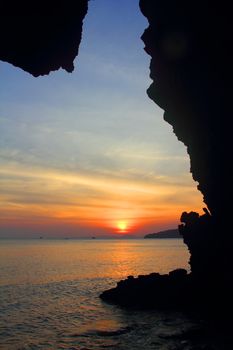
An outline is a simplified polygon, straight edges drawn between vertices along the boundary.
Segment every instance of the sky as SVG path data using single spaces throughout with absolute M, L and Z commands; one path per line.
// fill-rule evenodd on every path
M 0 237 L 76 237 L 142 235 L 149 233 L 176 227 L 183 211 L 203 211 L 202 195 L 198 192 L 197 187 L 190 174 L 190 163 L 185 146 L 173 135 L 172 127 L 163 120 L 163 111 L 146 96 L 146 89 L 150 86 L 149 69 L 150 58 L 145 52 L 140 37 L 148 24 L 139 9 L 137 0 L 95 0 L 89 2 L 89 11 L 84 21 L 83 36 L 78 57 L 75 61 L 75 69 L 72 74 L 60 70 L 47 76 L 36 78 L 25 72 L 6 63 L 0 62 L 0 98 L 2 102 L 0 108 Z

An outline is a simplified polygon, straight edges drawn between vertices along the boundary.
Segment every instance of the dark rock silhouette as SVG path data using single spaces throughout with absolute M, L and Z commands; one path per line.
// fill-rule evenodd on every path
M 78 53 L 82 32 L 82 23 L 87 11 L 88 0 L 79 0 L 75 2 L 49 1 L 29 2 L 24 0 L 16 2 L 2 0 L 0 6 L 0 59 L 21 68 L 35 76 L 49 74 L 49 72 L 62 68 L 71 73 L 74 68 L 73 62 Z
M 103 300 L 121 305 L 125 307 L 150 308 L 160 308 L 164 309 L 177 308 L 182 308 L 188 304 L 189 298 L 189 293 L 187 293 L 191 288 L 191 279 L 190 275 L 187 275 L 187 271 L 183 269 L 178 269 L 162 276 L 158 273 L 152 273 L 149 275 L 140 275 L 136 278 L 130 276 L 125 280 L 118 282 L 116 287 L 103 292 L 100 296 Z
M 232 154 L 230 115 L 232 108 L 232 53 L 230 43 L 232 39 L 233 29 L 230 5 L 225 2 L 221 5 L 217 2 L 210 4 L 207 0 L 198 5 L 195 1 L 187 2 L 183 1 L 173 2 L 161 0 L 154 1 L 146 0 L 140 0 L 140 9 L 149 21 L 149 26 L 145 31 L 142 37 L 145 44 L 145 50 L 151 56 L 150 75 L 153 81 L 148 90 L 149 97 L 165 110 L 164 119 L 172 125 L 176 135 L 187 147 L 191 163 L 191 172 L 194 180 L 198 181 L 198 188 L 202 193 L 208 209 L 204 209 L 205 215 L 200 215 L 194 212 L 182 214 L 179 230 L 188 246 L 191 255 L 190 262 L 193 278 L 210 290 L 216 283 L 216 278 L 222 287 L 228 287 L 233 275 L 231 254 L 233 241 L 231 217 L 232 205 L 232 189 L 230 185 L 233 173 L 231 158 Z
M 178 229 L 171 229 L 169 230 L 161 231 L 154 233 L 148 234 L 143 237 L 146 239 L 156 239 L 160 238 L 164 239 L 169 238 L 182 238 L 182 236 L 180 234 Z
M 191 267 L 193 272 L 232 271 L 232 265 L 231 252 L 233 240 L 231 232 L 232 190 L 230 185 L 233 173 L 231 160 L 232 152 L 230 117 L 232 106 L 232 53 L 230 44 L 233 32 L 232 19 L 229 5 L 225 1 L 222 6 L 217 2 L 210 4 L 207 0 L 198 5 L 196 1 L 160 1 L 140 0 L 141 12 L 147 17 L 149 24 L 142 37 L 145 44 L 145 50 L 151 56 L 150 73 L 153 82 L 148 91 L 149 97 L 165 110 L 164 119 L 173 126 L 174 131 L 179 140 L 185 144 L 191 160 L 191 170 L 194 180 L 198 181 L 198 185 L 210 213 L 200 217 L 193 213 L 183 214 L 181 220 L 185 222 L 185 228 L 180 228 L 191 254 Z
M 230 5 L 225 2 L 222 6 L 217 2 L 211 4 L 207 1 L 203 1 L 201 5 L 194 1 L 181 1 L 173 2 L 161 0 L 154 1 L 146 0 L 141 0 L 140 5 L 142 12 L 149 21 L 149 26 L 145 31 L 142 38 L 145 44 L 145 50 L 151 56 L 150 73 L 153 82 L 148 91 L 149 97 L 165 110 L 164 119 L 173 126 L 175 134 L 186 145 L 191 161 L 191 170 L 194 180 L 199 182 L 198 188 L 203 193 L 205 201 L 214 220 L 218 223 L 226 223 L 226 215 L 231 212 L 231 200 L 232 190 L 229 186 L 232 176 L 231 152 L 232 148 L 231 141 L 230 112 L 232 108 L 232 55 L 230 43 L 232 39 L 233 29 Z
M 209 213 L 205 211 L 205 215 L 200 215 L 194 211 L 189 213 L 185 212 L 181 215 L 181 221 L 183 224 L 179 225 L 179 231 L 183 237 L 184 243 L 186 243 L 191 254 L 189 263 L 190 263 L 192 273 L 199 278 L 210 278 L 212 271 L 215 275 L 218 269 L 218 261 L 215 262 L 216 267 L 208 265 L 211 258 L 211 261 L 217 257 L 219 238 L 213 246 L 213 240 L 212 233 L 214 232 L 214 228 L 212 218 Z M 210 253 L 208 251 L 209 243 L 212 239 L 211 252 L 214 257 L 210 257 Z

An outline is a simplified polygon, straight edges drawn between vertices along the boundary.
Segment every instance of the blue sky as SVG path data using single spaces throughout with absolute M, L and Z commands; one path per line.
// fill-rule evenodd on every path
M 147 21 L 141 14 L 136 0 L 95 0 L 89 2 L 89 10 L 84 22 L 83 37 L 78 56 L 75 61 L 75 71 L 71 74 L 61 70 L 44 77 L 34 78 L 27 73 L 6 63 L 0 62 L 1 85 L 0 96 L 2 103 L 0 110 L 0 231 L 1 237 L 20 236 L 36 236 L 40 231 L 49 236 L 87 236 L 91 233 L 103 235 L 116 232 L 119 222 L 124 221 L 130 233 L 139 235 L 177 225 L 180 213 L 184 210 L 200 210 L 202 206 L 202 197 L 197 190 L 189 172 L 189 161 L 184 145 L 177 140 L 170 127 L 162 118 L 163 111 L 147 97 L 146 90 L 150 84 L 149 73 L 149 64 L 150 58 L 144 51 L 140 37 L 147 26 Z

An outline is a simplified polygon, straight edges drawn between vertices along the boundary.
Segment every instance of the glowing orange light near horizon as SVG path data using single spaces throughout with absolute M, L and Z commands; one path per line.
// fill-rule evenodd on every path
M 117 224 L 117 226 L 120 232 L 126 232 L 127 230 L 127 228 L 128 226 L 126 221 L 119 221 Z

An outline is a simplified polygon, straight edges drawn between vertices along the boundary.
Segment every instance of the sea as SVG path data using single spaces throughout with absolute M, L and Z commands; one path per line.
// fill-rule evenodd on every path
M 167 350 L 176 349 L 190 349 L 187 339 L 182 345 L 178 335 L 190 327 L 195 327 L 194 321 L 187 316 L 180 312 L 150 310 L 145 311 L 133 309 L 129 310 L 100 301 L 99 295 L 102 291 L 115 286 L 118 281 L 130 275 L 136 276 L 153 272 L 166 273 L 173 269 L 182 267 L 189 270 L 188 260 L 189 256 L 188 250 L 181 239 L 125 239 L 113 240 L 92 239 L 86 240 L 60 239 L 2 240 L 0 242 L 0 349 L 19 350 L 55 349 L 60 350 L 68 349 L 73 350 L 116 349 L 122 350 L 153 349 Z

